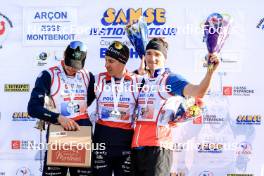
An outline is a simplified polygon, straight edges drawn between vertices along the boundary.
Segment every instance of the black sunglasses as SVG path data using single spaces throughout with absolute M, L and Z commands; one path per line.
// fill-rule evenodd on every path
M 79 41 L 72 41 L 69 45 L 71 49 L 75 49 L 74 50 L 78 48 L 79 46 L 79 50 L 85 52 L 87 51 L 87 47 L 83 42 Z

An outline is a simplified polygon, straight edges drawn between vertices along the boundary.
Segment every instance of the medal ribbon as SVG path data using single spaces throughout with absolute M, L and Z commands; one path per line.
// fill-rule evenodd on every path
M 116 87 L 115 80 L 112 76 L 111 78 L 112 93 L 113 97 L 114 111 L 117 112 L 118 112 L 118 105 L 121 94 L 121 91 Z M 121 87 L 121 89 L 123 89 L 124 77 L 122 77 L 122 79 L 120 81 L 119 88 Z

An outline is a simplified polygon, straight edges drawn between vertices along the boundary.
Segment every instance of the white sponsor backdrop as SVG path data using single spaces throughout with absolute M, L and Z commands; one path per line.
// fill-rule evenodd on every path
M 262 1 L 253 0 L 249 2 L 223 1 L 157 1 L 79 1 L 56 1 L 52 0 L 44 1 L 1 0 L 0 13 L 0 107 L 0 175 L 29 175 L 33 176 L 41 175 L 41 151 L 28 149 L 29 144 L 38 145 L 40 141 L 40 134 L 34 127 L 36 121 L 25 114 L 30 92 L 6 92 L 4 87 L 8 84 L 29 84 L 31 92 L 34 85 L 35 80 L 40 71 L 56 64 L 61 60 L 65 46 L 72 40 L 82 40 L 88 45 L 87 69 L 94 73 L 105 71 L 103 58 L 105 49 L 114 39 L 129 43 L 124 31 L 125 23 L 141 14 L 148 18 L 150 37 L 158 36 L 165 37 L 169 43 L 169 48 L 167 64 L 173 71 L 180 74 L 193 83 L 199 83 L 205 72 L 202 64 L 206 50 L 205 45 L 202 41 L 203 34 L 200 26 L 209 14 L 216 12 L 228 15 L 233 19 L 232 29 L 229 37 L 221 53 L 222 62 L 218 71 L 215 75 L 209 94 L 205 99 L 206 105 L 203 118 L 198 121 L 181 125 L 175 129 L 175 152 L 172 172 L 180 172 L 192 176 L 206 175 L 211 176 L 220 176 L 237 173 L 251 174 L 259 176 L 264 174 L 263 146 L 263 116 L 264 112 L 262 103 L 263 95 L 263 51 L 264 25 L 263 20 L 264 16 L 262 8 L 264 4 Z M 127 67 L 131 72 L 138 67 L 140 61 L 131 46 L 132 55 Z M 94 105 L 88 110 L 93 111 Z

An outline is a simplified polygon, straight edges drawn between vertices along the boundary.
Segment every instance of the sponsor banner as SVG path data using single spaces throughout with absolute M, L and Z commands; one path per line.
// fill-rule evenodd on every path
M 12 115 L 12 121 L 36 121 L 36 119 L 29 116 L 28 112 L 14 112 Z
M 161 8 L 157 7 L 158 8 L 109 8 L 102 12 L 101 20 L 100 21 L 101 25 L 97 27 L 93 27 L 89 28 L 88 32 L 88 36 L 92 36 L 98 38 L 100 47 L 100 58 L 105 58 L 105 53 L 108 47 L 112 41 L 116 40 L 121 41 L 125 44 L 130 48 L 130 58 L 139 58 L 138 54 L 130 43 L 126 35 L 125 26 L 131 22 L 137 20 L 142 15 L 148 26 L 148 35 L 150 38 L 155 37 L 171 38 L 175 38 L 177 31 L 176 24 L 170 24 L 167 19 L 167 14 L 166 16 L 167 11 L 165 8 Z
M 5 84 L 4 87 L 4 91 L 7 92 L 29 92 L 30 88 L 30 85 L 28 84 Z
M 52 65 L 50 64 L 58 64 L 58 62 L 62 60 L 64 51 L 62 50 L 49 50 L 45 49 L 45 51 L 43 48 L 43 50 L 35 54 L 33 58 L 35 62 L 35 65 L 41 67 L 50 66 L 54 66 Z
M 72 7 L 73 8 L 65 7 L 36 7 L 32 8 L 26 7 L 23 10 L 23 44 L 26 46 L 63 46 L 71 41 L 77 39 L 73 29 L 76 25 L 77 19 L 77 9 Z
M 255 90 L 247 87 L 248 86 L 223 86 L 223 95 L 226 96 L 253 96 L 251 95 L 255 94 Z
M 236 154 L 239 155 L 251 155 L 252 153 L 252 145 L 248 142 L 244 141 L 242 142 L 241 142 L 237 145 Z
M 201 153 L 221 153 L 223 150 L 223 144 L 219 143 L 213 143 L 207 142 L 209 143 L 202 143 L 198 145 L 198 152 Z
M 259 115 L 239 115 L 236 119 L 236 124 L 241 125 L 261 125 L 261 118 L 263 118 Z

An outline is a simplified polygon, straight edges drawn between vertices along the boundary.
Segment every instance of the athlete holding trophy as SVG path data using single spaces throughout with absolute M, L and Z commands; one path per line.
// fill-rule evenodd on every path
M 139 94 L 137 109 L 137 113 L 134 126 L 134 132 L 132 144 L 132 163 L 134 175 L 149 176 L 169 176 L 172 163 L 172 152 L 173 148 L 172 131 L 172 127 L 176 124 L 195 117 L 200 114 L 195 112 L 189 113 L 187 112 L 194 109 L 189 107 L 185 112 L 184 109 L 179 112 L 179 107 L 185 107 L 181 105 L 190 97 L 197 98 L 202 98 L 206 93 L 209 87 L 213 75 L 219 64 L 219 60 L 217 54 L 209 51 L 208 56 L 208 63 L 210 63 L 210 68 L 208 67 L 206 74 L 200 84 L 196 85 L 187 82 L 184 78 L 177 74 L 172 73 L 169 69 L 164 66 L 167 59 L 168 44 L 163 38 L 152 38 L 146 46 L 145 59 L 147 69 L 144 72 L 144 85 Z M 143 45 L 138 45 L 145 42 L 135 42 L 131 41 L 132 45 L 135 47 L 136 51 L 142 51 L 142 48 L 136 48 L 145 46 Z M 132 37 L 133 32 L 128 33 L 128 39 L 133 39 L 146 41 L 144 37 L 140 38 Z M 189 106 L 198 106 L 197 101 L 191 101 L 195 102 Z M 210 42 L 208 42 L 208 46 L 213 47 Z M 145 89 L 144 87 L 150 87 L 149 89 Z M 153 85 L 157 88 L 152 89 Z M 135 29 L 131 29 L 132 32 Z

